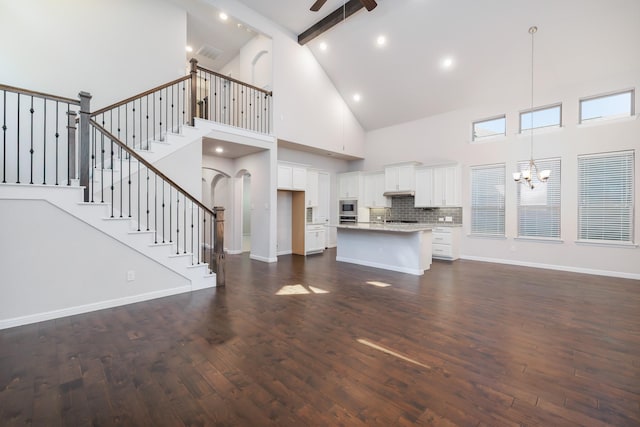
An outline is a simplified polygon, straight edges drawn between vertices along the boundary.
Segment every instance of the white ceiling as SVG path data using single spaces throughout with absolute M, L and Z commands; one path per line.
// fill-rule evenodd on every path
M 539 28 L 535 41 L 535 77 L 536 93 L 553 93 L 554 86 L 591 81 L 611 74 L 611 63 L 617 69 L 640 70 L 640 56 L 637 44 L 640 39 L 640 0 L 379 0 L 377 8 L 370 12 L 363 9 L 307 45 L 311 50 L 365 129 L 371 130 L 471 106 L 502 103 L 522 98 L 522 110 L 530 104 L 531 39 L 527 29 L 534 24 Z M 328 0 L 319 13 L 308 11 L 314 0 L 237 0 L 297 35 L 342 4 L 342 0 Z M 446 56 L 452 57 L 455 63 L 449 71 L 439 65 Z M 389 40 L 384 48 L 376 47 L 375 40 L 382 33 Z M 352 97 L 355 92 L 362 94 L 361 103 L 353 102 Z M 322 40 L 330 47 L 324 53 L 318 48 Z

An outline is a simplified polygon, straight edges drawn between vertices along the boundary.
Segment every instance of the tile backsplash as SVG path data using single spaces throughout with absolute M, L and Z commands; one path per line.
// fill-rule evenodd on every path
M 423 223 L 438 223 L 438 219 L 448 216 L 452 217 L 452 224 L 462 224 L 462 207 L 422 208 L 414 208 L 414 196 L 392 197 L 392 207 L 389 209 L 370 209 L 370 215 L 371 221 L 375 221 L 377 216 L 384 218 L 386 213 L 386 220 L 398 220 L 417 221 Z

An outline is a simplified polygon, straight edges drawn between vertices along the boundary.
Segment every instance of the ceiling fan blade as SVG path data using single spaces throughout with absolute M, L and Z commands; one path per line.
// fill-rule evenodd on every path
M 376 1 L 374 0 L 360 0 L 360 1 L 367 10 L 368 11 L 372 11 L 377 5 Z
M 326 0 L 316 0 L 312 6 L 311 6 L 310 10 L 316 12 L 326 3 Z

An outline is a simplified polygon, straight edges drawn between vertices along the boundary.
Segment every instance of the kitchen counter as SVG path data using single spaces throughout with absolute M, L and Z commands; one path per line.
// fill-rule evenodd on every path
M 387 224 L 365 223 L 356 224 L 343 224 L 335 225 L 337 229 L 337 261 L 357 264 L 395 271 L 417 275 L 423 275 L 425 270 L 429 270 L 432 260 L 432 226 L 424 224 L 407 224 L 397 223 Z

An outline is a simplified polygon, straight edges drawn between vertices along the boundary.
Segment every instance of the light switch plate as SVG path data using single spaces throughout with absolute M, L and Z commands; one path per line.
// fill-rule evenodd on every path
M 452 222 L 452 220 L 453 220 L 451 216 L 446 216 L 445 218 L 445 222 Z

